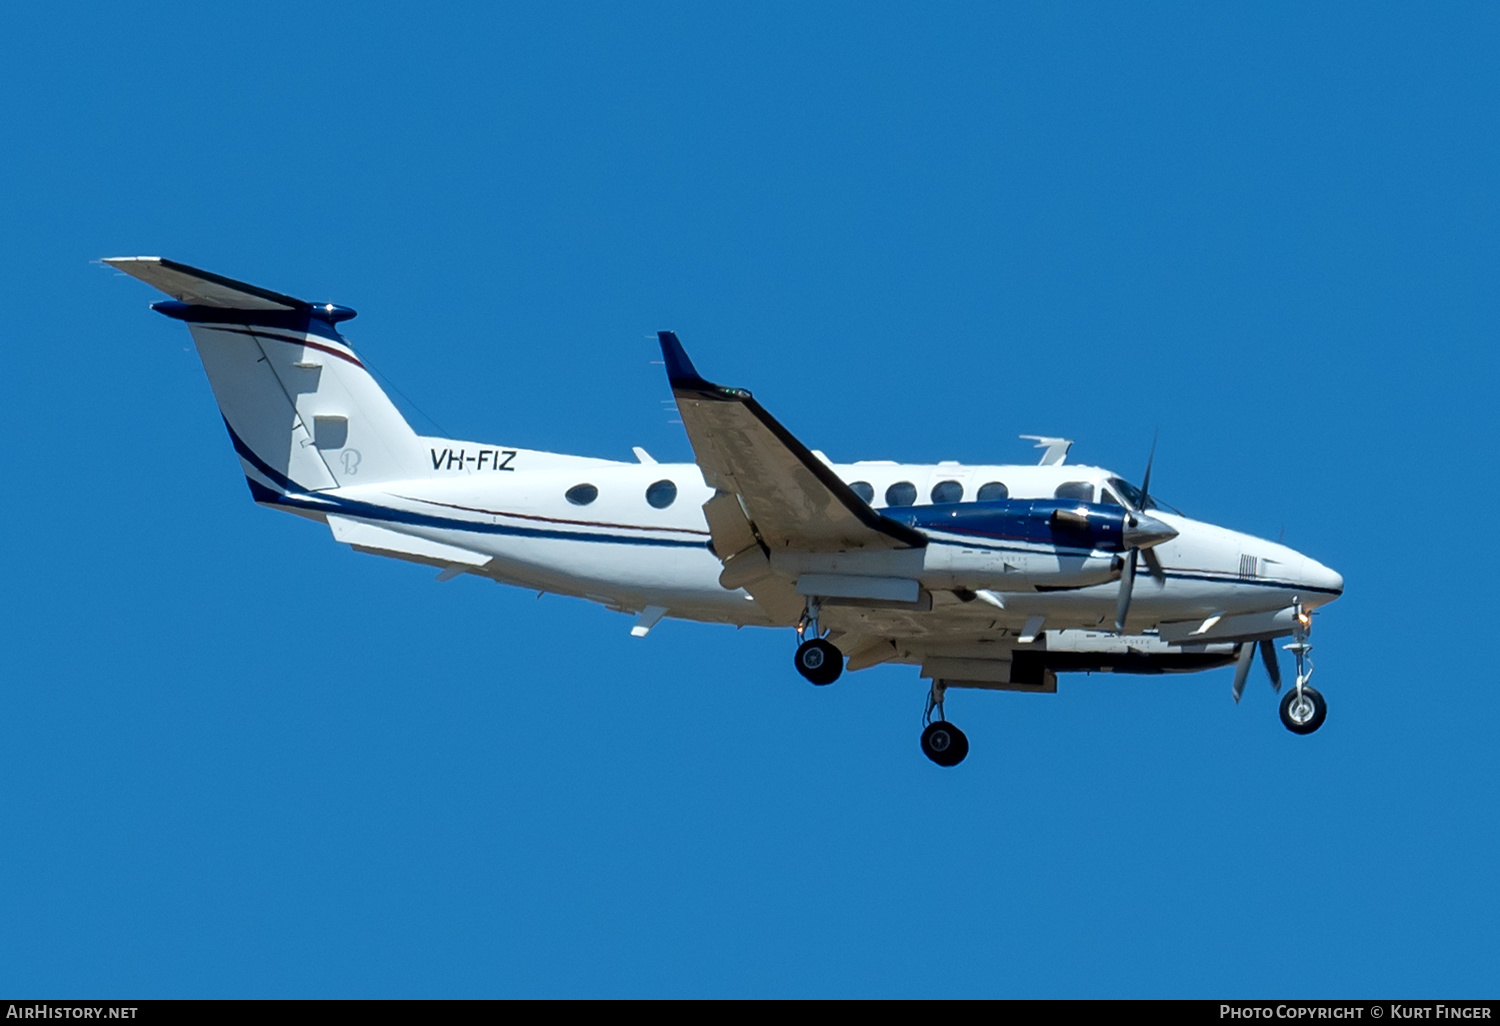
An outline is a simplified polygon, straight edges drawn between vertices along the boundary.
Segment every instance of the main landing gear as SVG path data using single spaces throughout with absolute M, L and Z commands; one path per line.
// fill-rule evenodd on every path
M 945 767 L 957 766 L 968 755 L 969 745 L 966 735 L 958 728 L 945 720 L 943 710 L 945 688 L 940 681 L 934 680 L 928 697 L 920 743 L 923 753 L 937 765 Z
M 1309 615 L 1298 607 L 1296 614 L 1293 642 L 1283 647 L 1294 654 L 1297 669 L 1296 684 L 1282 699 L 1280 705 L 1280 718 L 1289 731 L 1301 735 L 1311 734 L 1321 727 L 1326 718 L 1327 706 L 1323 696 L 1308 684 L 1313 672 L 1313 665 L 1308 655 L 1313 646 L 1307 641 L 1311 624 Z
M 843 669 L 843 654 L 836 646 L 822 637 L 818 622 L 818 602 L 812 599 L 797 626 L 797 631 L 800 642 L 795 654 L 794 662 L 798 672 L 813 685 L 823 686 L 831 684 L 841 676 Z
M 822 635 L 818 619 L 819 601 L 811 597 L 797 625 L 799 644 L 794 657 L 794 664 L 799 674 L 814 685 L 825 686 L 837 680 L 843 672 L 843 653 Z M 946 687 L 936 678 L 932 683 L 923 718 L 924 727 L 920 741 L 923 753 L 937 765 L 945 767 L 956 766 L 966 758 L 969 750 L 969 740 L 961 730 L 945 719 L 943 709 Z

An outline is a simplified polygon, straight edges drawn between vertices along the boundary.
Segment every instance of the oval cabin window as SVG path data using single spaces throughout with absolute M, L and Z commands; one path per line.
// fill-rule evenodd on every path
M 887 506 L 911 506 L 916 502 L 917 492 L 915 485 L 910 482 L 897 482 L 886 489 L 885 499 Z
M 874 491 L 870 483 L 863 481 L 856 481 L 849 484 L 850 489 L 864 501 L 867 503 L 873 503 Z
M 598 490 L 596 486 L 587 483 L 575 485 L 565 493 L 565 497 L 569 503 L 578 506 L 585 506 L 590 504 L 598 498 Z
M 1092 502 L 1094 495 L 1094 486 L 1088 482 L 1068 482 L 1058 486 L 1054 493 L 1056 498 L 1077 500 L 1085 502 Z
M 1008 487 L 1003 482 L 988 482 L 980 487 L 977 495 L 978 501 L 997 501 L 1009 499 Z
M 677 487 L 671 480 L 660 480 L 650 485 L 647 489 L 645 494 L 647 502 L 654 508 L 661 509 L 669 507 L 675 500 L 677 496 Z
M 959 482 L 952 480 L 945 480 L 934 485 L 931 491 L 931 501 L 935 504 L 957 503 L 962 501 L 963 495 L 963 487 Z

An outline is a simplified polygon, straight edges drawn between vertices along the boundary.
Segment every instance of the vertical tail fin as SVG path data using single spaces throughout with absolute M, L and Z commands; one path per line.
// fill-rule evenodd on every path
M 127 257 L 103 261 L 174 297 L 152 305 L 154 310 L 188 324 L 232 440 L 251 481 L 283 494 L 427 476 L 421 441 L 334 326 L 355 316 L 355 310 L 331 304 L 317 305 L 157 257 Z

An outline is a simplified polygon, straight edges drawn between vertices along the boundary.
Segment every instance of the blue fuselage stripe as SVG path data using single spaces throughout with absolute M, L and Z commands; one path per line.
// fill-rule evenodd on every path
M 335 513 L 362 519 L 457 531 L 550 540 L 712 550 L 711 542 L 601 533 L 567 531 L 482 523 L 392 508 L 326 494 L 309 492 L 259 458 L 237 434 L 225 419 L 225 424 L 236 452 L 269 480 L 284 490 L 285 495 L 263 490 L 252 480 L 252 493 L 256 501 L 285 507 Z M 1216 576 L 1210 572 L 1189 573 L 1167 569 L 1164 573 L 1170 578 L 1283 589 L 1337 595 L 1342 593 L 1332 589 L 1309 587 L 1296 582 Z M 934 543 L 960 548 L 978 548 L 1037 555 L 1055 554 L 1070 558 L 1094 555 L 1102 557 L 1112 553 L 1086 549 L 1030 549 L 999 544 L 989 544 L 967 537 L 960 541 L 933 538 Z
M 454 518 L 401 510 L 317 492 L 315 498 L 304 488 L 266 463 L 240 438 L 226 419 L 225 424 L 237 453 L 274 484 L 283 489 L 285 494 L 270 493 L 275 498 L 264 498 L 252 489 L 257 501 L 288 507 L 349 515 L 358 518 L 449 530 L 544 539 L 701 549 L 710 549 L 708 541 L 654 538 L 609 534 L 552 530 L 497 524 L 486 524 Z
M 613 534 L 566 531 L 483 523 L 403 510 L 331 496 L 320 497 L 324 501 L 312 502 L 303 500 L 301 496 L 289 495 L 277 501 L 281 504 L 335 513 L 361 519 L 405 524 L 412 526 L 539 539 L 701 549 L 709 549 L 708 541 L 653 538 Z
M 1212 572 L 1188 572 L 1176 571 L 1168 568 L 1164 571 L 1166 577 L 1184 580 L 1194 580 L 1226 585 L 1243 585 L 1257 587 L 1266 587 L 1299 592 L 1325 594 L 1337 596 L 1342 594 L 1342 590 L 1311 586 L 1295 581 L 1268 579 L 1255 579 L 1241 578 L 1229 572 L 1217 576 Z

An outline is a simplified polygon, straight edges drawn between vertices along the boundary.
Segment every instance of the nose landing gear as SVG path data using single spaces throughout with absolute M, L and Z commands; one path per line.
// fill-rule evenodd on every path
M 1297 734 L 1303 735 L 1312 733 L 1320 727 L 1326 718 L 1326 702 L 1318 691 L 1308 686 L 1290 691 L 1284 696 L 1280 704 L 1280 717 L 1287 729 Z
M 928 697 L 920 743 L 923 753 L 937 765 L 945 767 L 956 766 L 964 760 L 970 750 L 966 735 L 958 728 L 945 720 L 943 710 L 945 688 L 940 681 L 934 680 Z M 933 719 L 934 712 L 938 718 Z
M 1283 647 L 1294 655 L 1297 671 L 1295 687 L 1284 696 L 1280 704 L 1280 718 L 1289 731 L 1301 735 L 1311 734 L 1321 727 L 1326 718 L 1327 710 L 1326 702 L 1320 693 L 1309 685 L 1314 666 L 1308 655 L 1313 647 L 1307 640 L 1311 625 L 1310 616 L 1299 607 L 1296 612 L 1293 642 Z

